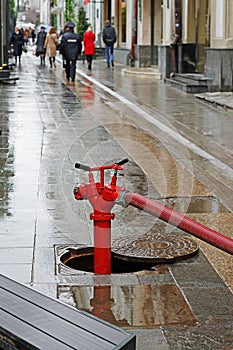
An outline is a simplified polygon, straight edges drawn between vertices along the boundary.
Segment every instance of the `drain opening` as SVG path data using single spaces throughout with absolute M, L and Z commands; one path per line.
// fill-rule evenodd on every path
M 68 267 L 72 269 L 88 272 L 94 272 L 94 247 L 87 247 L 83 248 L 76 249 L 70 248 L 67 252 L 63 254 L 60 258 L 61 263 Z M 113 251 L 111 256 L 112 262 L 112 273 L 126 273 L 135 272 L 143 270 L 150 270 L 155 264 L 152 262 L 145 263 L 128 261 L 126 260 L 122 260 L 121 257 L 117 257 Z

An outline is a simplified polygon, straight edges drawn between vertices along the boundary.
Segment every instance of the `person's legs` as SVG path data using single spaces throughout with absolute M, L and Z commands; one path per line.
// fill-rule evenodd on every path
M 107 44 L 105 47 L 105 51 L 106 61 L 107 67 L 110 67 L 110 61 L 109 48 L 110 48 Z
M 63 65 L 63 69 L 67 68 L 66 67 L 66 61 L 63 55 L 62 57 Z
M 90 55 L 90 71 L 92 69 L 92 65 L 93 55 Z
M 70 78 L 70 61 L 68 60 L 66 60 L 66 67 L 65 65 L 66 77 L 68 81 Z
M 71 62 L 70 73 L 71 80 L 73 81 L 75 80 L 76 70 L 76 60 L 72 60 Z
M 88 70 L 91 70 L 92 59 L 92 55 L 88 54 L 87 56 Z
M 50 68 L 52 68 L 52 57 L 49 57 Z
M 89 54 L 87 54 L 86 57 L 88 68 L 89 70 Z
M 113 43 L 110 47 L 110 60 L 113 68 L 114 66 L 114 45 Z
M 56 68 L 56 58 L 55 57 L 51 58 L 53 59 L 54 68 Z

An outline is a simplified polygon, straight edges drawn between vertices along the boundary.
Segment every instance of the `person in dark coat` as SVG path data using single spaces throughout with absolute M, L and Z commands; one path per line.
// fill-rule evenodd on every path
M 40 65 L 45 64 L 45 56 L 46 50 L 44 46 L 47 34 L 45 31 L 45 27 L 43 26 L 41 26 L 41 31 L 37 33 L 36 48 L 36 55 L 39 56 L 40 56 Z
M 14 33 L 12 33 L 10 44 L 12 47 L 13 45 L 13 54 L 15 58 L 15 64 L 17 64 L 17 56 L 19 59 L 19 63 L 21 63 L 22 47 L 24 44 L 23 34 L 22 33 L 18 27 L 16 25 Z
M 31 35 L 30 35 L 32 40 L 32 44 L 34 45 L 36 37 L 35 30 L 33 29 L 31 29 Z
M 84 48 L 84 52 L 87 58 L 88 68 L 89 71 L 91 71 L 92 67 L 92 63 L 93 57 L 95 50 L 95 35 L 93 31 L 93 29 L 91 25 L 89 25 L 87 30 L 84 34 L 83 40 Z
M 110 61 L 113 68 L 114 66 L 114 45 L 117 39 L 117 37 L 115 29 L 111 24 L 110 20 L 106 20 L 105 22 L 105 26 L 103 29 L 103 33 L 102 35 L 103 41 L 105 44 L 105 53 L 107 66 L 109 69 L 110 65 Z
M 81 36 L 75 33 L 74 34 L 74 30 L 75 24 L 72 22 L 68 22 L 67 25 L 67 30 L 62 37 L 60 45 L 60 53 L 64 56 L 66 63 L 65 72 L 66 70 L 66 77 L 68 81 L 71 77 L 72 82 L 73 81 L 75 80 L 76 70 L 76 62 L 78 58 L 78 57 L 81 53 L 82 45 L 82 41 Z

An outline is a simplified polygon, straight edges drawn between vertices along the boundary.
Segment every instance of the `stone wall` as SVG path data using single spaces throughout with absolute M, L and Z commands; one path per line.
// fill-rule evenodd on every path
M 158 54 L 159 60 L 158 62 L 159 70 L 162 76 L 162 80 L 163 79 L 169 78 L 172 71 L 171 66 L 171 65 L 170 46 L 160 45 L 158 49 Z
M 135 67 L 146 67 L 157 66 L 158 64 L 158 46 L 154 46 L 152 47 L 149 45 L 135 45 Z
M 205 48 L 205 76 L 210 79 L 209 84 L 209 91 L 233 91 L 233 49 L 223 48 Z
M 115 61 L 124 65 L 129 65 L 130 63 L 130 50 L 126 49 L 122 49 L 116 48 L 114 50 L 114 57 Z

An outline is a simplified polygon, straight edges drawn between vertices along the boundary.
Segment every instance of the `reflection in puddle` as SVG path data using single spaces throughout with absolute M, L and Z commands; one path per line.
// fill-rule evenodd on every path
M 115 286 L 89 286 L 85 287 L 75 286 L 59 286 L 58 289 L 59 298 L 93 315 L 120 327 L 152 327 L 171 324 L 193 324 L 196 322 L 195 318 L 177 286 L 173 284 L 153 285 L 147 285 Z M 68 294 L 70 300 L 66 299 Z M 67 287 L 69 290 L 67 293 Z

